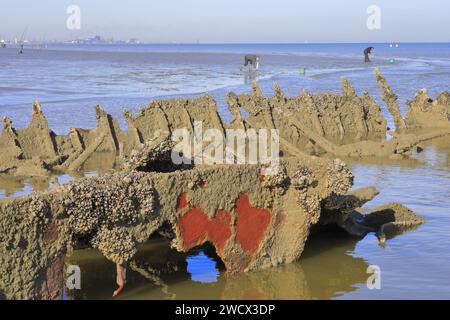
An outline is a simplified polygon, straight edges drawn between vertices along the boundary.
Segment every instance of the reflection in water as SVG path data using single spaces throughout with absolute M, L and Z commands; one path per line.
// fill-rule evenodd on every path
M 367 278 L 366 270 L 368 266 L 364 259 L 351 256 L 357 241 L 340 232 L 325 233 L 321 232 L 319 236 L 312 235 L 308 240 L 303 254 L 299 262 L 256 272 L 244 273 L 229 278 L 221 298 L 228 299 L 329 299 L 355 290 L 358 284 L 365 283 Z
M 254 82 L 252 81 L 257 81 L 259 77 L 259 71 L 255 70 L 250 70 L 244 70 L 243 75 L 244 73 L 244 84 L 246 85 L 250 85 Z
M 17 177 L 9 175 L 0 174 L 0 198 L 25 196 L 35 191 L 43 191 L 54 188 L 55 186 L 66 183 L 74 179 L 74 177 L 66 174 L 62 175 L 58 175 L 45 177 Z
M 217 264 L 214 259 L 210 258 L 206 255 L 204 251 L 198 251 L 194 255 L 190 255 L 187 259 L 187 270 L 191 276 L 191 280 L 195 282 L 206 283 L 212 283 L 217 281 L 220 275 L 220 274 L 216 266 Z
M 27 194 L 31 192 L 29 189 L 32 187 L 29 185 L 25 185 L 24 180 L 23 178 L 19 178 L 8 175 L 0 175 L 0 197 L 4 198 L 5 197 L 11 197 L 20 195 L 20 193 Z
M 256 272 L 228 275 L 223 272 L 218 273 L 215 259 L 210 258 L 211 254 L 199 249 L 194 256 L 187 256 L 176 252 L 169 247 L 169 243 L 162 239 L 153 239 L 141 247 L 129 271 L 127 285 L 120 299 L 262 299 L 329 299 L 354 290 L 358 284 L 365 283 L 367 277 L 366 270 L 368 266 L 364 259 L 351 256 L 357 241 L 341 233 L 332 232 L 318 237 L 312 236 L 300 262 Z M 79 265 L 82 272 L 82 290 L 69 292 L 68 295 L 73 299 L 109 299 L 114 288 L 114 265 L 106 260 L 98 251 L 91 249 L 78 251 L 66 259 L 66 263 Z
M 43 191 L 54 188 L 55 186 L 64 184 L 74 179 L 78 179 L 87 176 L 95 176 L 99 174 L 104 174 L 109 172 L 116 167 L 115 158 L 116 160 L 116 155 L 112 153 L 103 152 L 105 153 L 94 153 L 83 165 L 79 172 L 72 172 L 70 175 L 66 174 L 36 177 L 20 177 L 4 174 L 0 174 L 0 198 L 17 197 L 27 195 L 35 191 Z
M 96 152 L 91 155 L 83 165 L 81 171 L 86 173 L 87 172 L 95 172 L 99 174 L 104 174 L 109 172 L 116 167 L 116 154 L 111 152 Z

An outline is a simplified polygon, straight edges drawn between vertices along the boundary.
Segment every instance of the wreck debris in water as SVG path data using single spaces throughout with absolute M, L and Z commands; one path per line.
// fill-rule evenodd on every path
M 45 176 L 54 171 L 67 172 L 79 171 L 91 158 L 100 153 L 112 154 L 115 172 L 96 177 L 84 178 L 50 190 L 15 199 L 0 201 L 0 289 L 8 299 L 56 299 L 61 298 L 64 256 L 83 244 L 96 248 L 108 259 L 117 265 L 117 295 L 126 283 L 126 266 L 131 265 L 138 246 L 155 233 L 162 233 L 171 239 L 173 247 L 182 253 L 206 243 L 212 244 L 230 274 L 267 268 L 299 260 L 312 226 L 335 224 L 355 236 L 363 236 L 369 232 L 376 232 L 381 242 L 394 235 L 419 226 L 425 221 L 401 204 L 388 204 L 365 214 L 358 209 L 379 194 L 375 188 L 368 188 L 350 191 L 354 177 L 343 161 L 319 156 L 329 154 L 340 157 L 404 157 L 421 142 L 450 133 L 450 102 L 448 93 L 441 93 L 437 100 L 432 100 L 423 89 L 411 100 L 405 120 L 398 114 L 396 98 L 381 75 L 376 70 L 376 76 L 397 126 L 392 139 L 386 140 L 386 120 L 381 113 L 381 109 L 368 93 L 358 96 L 347 80 L 342 80 L 343 94 L 313 94 L 303 91 L 299 97 L 287 98 L 276 84 L 274 97 L 265 98 L 255 83 L 252 95 L 231 93 L 226 97 L 234 120 L 228 125 L 221 120 L 214 99 L 207 95 L 199 98 L 156 100 L 133 117 L 128 111 L 124 112 L 129 131 L 122 131 L 116 120 L 100 107 L 96 106 L 97 128 L 90 130 L 73 128 L 68 135 L 60 136 L 51 131 L 38 102 L 34 103 L 32 121 L 26 129 L 15 129 L 10 119 L 4 118 L 4 128 L 0 138 L 0 172 L 20 176 Z M 174 165 L 169 158 L 174 146 L 169 135 L 179 127 L 194 132 L 194 121 L 201 121 L 204 128 L 220 129 L 226 135 L 226 128 L 279 129 L 282 156 L 276 175 L 265 175 L 265 165 Z M 417 128 L 431 130 L 425 134 L 410 133 Z M 249 114 L 243 118 L 240 108 Z

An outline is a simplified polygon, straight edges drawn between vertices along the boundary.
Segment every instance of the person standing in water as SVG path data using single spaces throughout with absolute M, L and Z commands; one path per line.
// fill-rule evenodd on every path
M 246 67 L 249 65 L 250 65 L 256 70 L 260 69 L 259 68 L 260 57 L 256 55 L 247 55 L 246 54 L 245 59 L 244 67 Z
M 365 49 L 364 52 L 365 59 L 365 63 L 370 63 L 371 61 L 369 56 L 371 55 L 373 50 L 374 50 L 374 47 L 369 47 Z
M 253 82 L 258 74 L 259 65 L 260 61 L 260 56 L 256 55 L 246 55 L 244 61 L 244 65 L 240 66 L 240 70 L 244 72 L 245 74 L 245 78 L 244 82 L 247 84 Z

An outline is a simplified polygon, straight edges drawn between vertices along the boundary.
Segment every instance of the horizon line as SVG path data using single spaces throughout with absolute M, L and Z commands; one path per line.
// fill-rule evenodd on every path
M 247 44 L 256 45 L 311 45 L 334 44 L 450 44 L 450 40 L 444 41 L 383 41 L 369 42 L 371 41 L 363 42 L 350 42 L 344 41 L 328 42 L 149 42 L 127 43 L 126 40 L 115 40 L 111 43 L 70 43 L 74 40 L 49 40 L 48 42 L 55 44 L 64 44 L 71 45 L 75 44 L 98 45 L 112 45 L 116 44 L 129 45 L 243 45 Z M 42 42 L 42 40 L 26 40 L 32 42 Z M 118 43 L 123 42 L 125 43 Z

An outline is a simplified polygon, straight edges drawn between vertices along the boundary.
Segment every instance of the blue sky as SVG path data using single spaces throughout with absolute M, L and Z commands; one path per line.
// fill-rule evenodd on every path
M 56 39 L 85 38 L 97 34 L 118 39 L 138 38 L 142 41 L 151 42 L 198 42 L 292 42 L 402 42 L 441 41 L 450 42 L 450 0 L 341 0 L 313 0 L 309 1 L 293 0 L 169 0 L 162 1 L 152 0 L 129 0 L 125 1 L 97 0 L 4 0 L 0 5 L 0 37 L 9 39 L 20 38 L 24 29 L 28 26 L 27 39 Z M 66 28 L 67 6 L 75 4 L 81 8 L 81 30 L 71 31 Z M 369 5 L 378 5 L 381 9 L 381 30 L 368 30 L 366 23 L 368 16 L 366 10 Z

